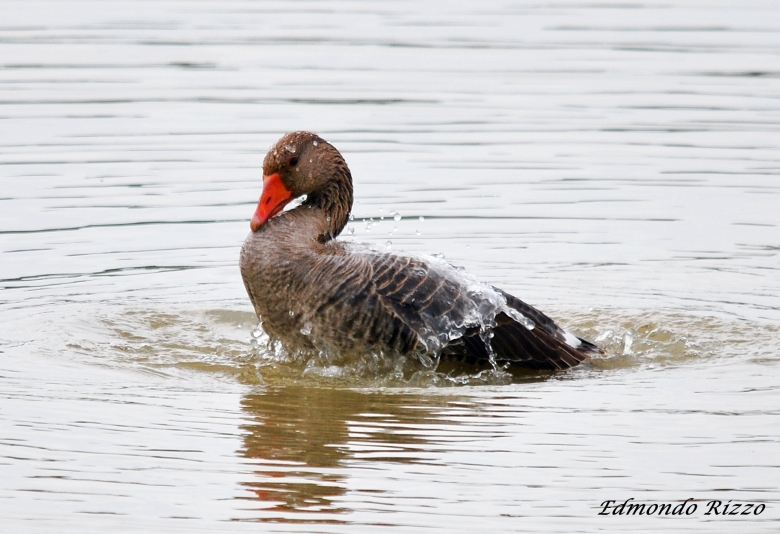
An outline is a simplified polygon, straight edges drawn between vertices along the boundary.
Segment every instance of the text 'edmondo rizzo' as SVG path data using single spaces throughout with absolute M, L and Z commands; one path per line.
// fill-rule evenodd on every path
M 597 515 L 634 515 L 683 516 L 689 516 L 695 514 L 698 508 L 697 504 L 692 502 L 692 497 L 678 504 L 670 503 L 644 503 L 634 502 L 632 497 L 619 504 L 614 500 L 603 501 L 600 505 L 601 510 Z M 706 503 L 704 515 L 714 515 L 718 516 L 725 515 L 760 515 L 766 508 L 765 504 L 732 502 L 730 499 L 727 503 L 719 500 L 711 500 Z

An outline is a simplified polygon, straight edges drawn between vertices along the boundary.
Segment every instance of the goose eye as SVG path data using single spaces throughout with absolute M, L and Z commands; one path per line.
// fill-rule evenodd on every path
M 294 156 L 289 159 L 289 165 L 292 167 L 296 166 L 298 164 L 299 158 L 296 156 Z

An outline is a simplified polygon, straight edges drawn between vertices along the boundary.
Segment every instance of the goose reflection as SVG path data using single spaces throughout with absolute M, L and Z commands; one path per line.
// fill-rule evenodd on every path
M 244 447 L 240 452 L 256 466 L 253 479 L 244 483 L 250 495 L 242 497 L 260 506 L 250 506 L 260 513 L 259 521 L 341 523 L 339 516 L 351 511 L 346 500 L 348 475 L 355 462 L 363 460 L 405 463 L 426 462 L 442 416 L 451 408 L 463 407 L 463 401 L 453 395 L 429 395 L 293 386 L 269 389 L 263 393 L 248 395 L 242 401 L 242 407 L 250 422 L 244 425 Z

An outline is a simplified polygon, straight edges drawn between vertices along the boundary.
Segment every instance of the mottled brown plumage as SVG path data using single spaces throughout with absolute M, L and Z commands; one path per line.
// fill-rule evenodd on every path
M 563 369 L 576 365 L 599 351 L 596 346 L 560 329 L 550 318 L 511 295 L 479 283 L 441 261 L 384 253 L 334 240 L 347 223 L 352 204 L 352 179 L 342 155 L 331 145 L 308 131 L 287 134 L 270 150 L 263 163 L 264 192 L 252 223 L 253 231 L 242 246 L 240 266 L 246 289 L 266 332 L 289 347 L 333 351 L 377 351 L 409 354 L 426 352 L 461 358 L 472 364 L 492 360 L 538 369 Z M 291 199 L 305 194 L 308 198 L 297 208 L 274 215 Z

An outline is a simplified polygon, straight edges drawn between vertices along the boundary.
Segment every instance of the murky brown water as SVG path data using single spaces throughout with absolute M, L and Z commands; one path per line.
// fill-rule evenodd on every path
M 478 4 L 371 2 L 6 2 L 0 9 L 0 518 L 8 532 L 386 532 L 776 531 L 780 510 L 780 381 L 780 7 L 771 2 L 584 3 Z M 265 151 L 284 131 L 314 130 L 337 146 L 349 161 L 357 190 L 353 239 L 410 253 L 436 253 L 552 314 L 565 326 L 608 347 L 610 357 L 558 375 L 519 374 L 508 384 L 485 377 L 421 373 L 398 380 L 360 361 L 336 369 L 278 360 L 250 350 L 249 335 L 256 323 L 238 273 L 237 258 L 261 187 L 260 167 Z M 652 504 L 696 499 L 698 511 L 689 517 L 598 516 L 600 502 L 631 499 Z M 726 517 L 703 514 L 709 500 L 764 503 L 762 515 Z

